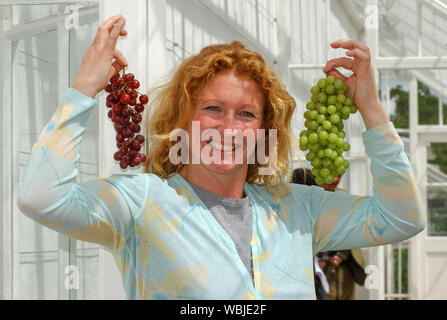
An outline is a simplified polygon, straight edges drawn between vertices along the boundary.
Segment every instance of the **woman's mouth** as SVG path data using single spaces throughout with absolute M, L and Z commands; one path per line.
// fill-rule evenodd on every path
M 233 151 L 236 149 L 236 145 L 223 145 L 215 141 L 211 140 L 207 143 L 210 144 L 212 148 L 218 150 L 218 151 L 229 152 Z

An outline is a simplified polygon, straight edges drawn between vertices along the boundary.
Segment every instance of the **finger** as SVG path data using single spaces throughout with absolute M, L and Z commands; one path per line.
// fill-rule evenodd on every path
M 126 20 L 123 16 L 115 25 L 110 33 L 110 35 L 107 43 L 110 48 L 115 48 L 117 40 L 121 33 L 123 29 L 125 22 L 126 24 Z
M 357 48 L 365 52 L 365 53 L 369 53 L 369 47 L 360 42 L 354 40 L 350 40 L 342 39 L 331 43 L 331 47 L 335 49 L 340 48 L 346 49 L 348 50 L 352 50 Z
M 113 58 L 124 67 L 126 67 L 128 64 L 127 60 L 125 58 L 121 52 L 116 48 L 114 49 Z
M 335 68 L 340 67 L 342 67 L 349 70 L 352 70 L 353 65 L 354 61 L 353 59 L 344 57 L 340 57 L 342 58 L 331 59 L 333 60 L 328 61 L 324 69 L 323 68 L 323 72 L 327 73 L 328 72 Z
M 110 32 L 110 29 L 112 29 L 116 23 L 120 20 L 122 16 L 121 15 L 117 15 L 110 18 L 101 24 L 98 28 L 98 30 L 95 38 L 95 42 L 100 43 L 104 43 L 106 42 Z
M 363 51 L 359 49 L 353 49 L 355 50 L 348 51 L 347 50 L 346 55 L 362 61 L 370 61 L 370 56 Z
M 105 31 L 110 32 L 119 21 L 124 18 L 121 14 L 114 16 L 105 21 L 99 28 L 100 29 Z
M 117 74 L 121 73 L 119 72 L 126 66 L 123 66 L 120 62 L 116 61 L 115 60 L 112 64 L 112 69 L 110 73 L 109 80 L 114 76 Z

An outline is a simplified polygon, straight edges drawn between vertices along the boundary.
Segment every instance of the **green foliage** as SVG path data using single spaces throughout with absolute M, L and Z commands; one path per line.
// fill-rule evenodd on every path
M 399 292 L 399 288 L 398 284 L 399 280 L 399 252 L 398 248 L 393 250 L 394 272 L 394 293 L 401 293 L 405 294 L 408 293 L 408 249 L 401 249 L 401 280 L 400 278 L 401 284 L 401 292 Z

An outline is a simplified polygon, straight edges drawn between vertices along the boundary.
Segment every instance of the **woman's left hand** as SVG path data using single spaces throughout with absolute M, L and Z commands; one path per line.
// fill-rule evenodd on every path
M 369 48 L 365 45 L 355 40 L 339 40 L 332 43 L 331 47 L 335 49 L 342 48 L 348 50 L 345 54 L 349 57 L 343 57 L 329 60 L 323 70 L 326 74 L 331 75 L 343 81 L 349 88 L 347 95 L 353 100 L 361 114 L 368 129 L 390 121 L 388 116 L 383 109 L 376 86 L 375 80 L 374 69 L 371 63 L 371 56 Z M 352 76 L 346 77 L 336 70 L 337 67 L 342 67 L 353 72 Z

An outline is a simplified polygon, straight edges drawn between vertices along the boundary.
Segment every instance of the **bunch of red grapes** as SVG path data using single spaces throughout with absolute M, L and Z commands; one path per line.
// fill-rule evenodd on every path
M 130 73 L 124 74 L 123 70 L 123 76 L 117 75 L 111 78 L 105 90 L 108 94 L 106 101 L 106 105 L 110 110 L 107 116 L 113 121 L 116 134 L 117 147 L 120 149 L 114 154 L 114 159 L 120 162 L 120 168 L 125 169 L 138 166 L 148 160 L 144 154 L 139 153 L 145 140 L 144 136 L 140 134 L 141 130 L 142 114 L 145 110 L 145 106 L 148 102 L 148 96 L 140 94 L 137 90 L 140 86 L 139 81 L 135 79 L 134 75 Z

